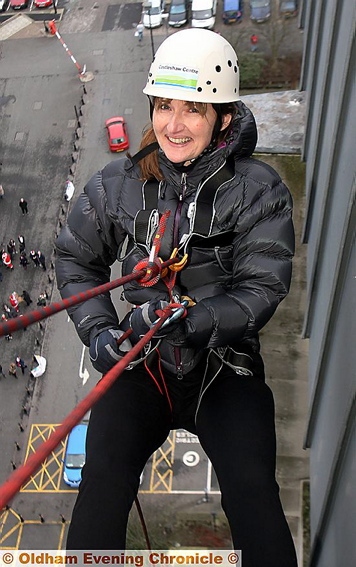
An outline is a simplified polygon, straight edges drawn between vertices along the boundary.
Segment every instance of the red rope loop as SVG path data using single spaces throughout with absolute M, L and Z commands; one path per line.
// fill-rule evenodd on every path
M 141 271 L 141 270 L 145 270 L 145 274 L 141 277 L 136 278 L 136 280 L 141 286 L 146 287 L 150 287 L 156 284 L 159 280 L 161 275 L 162 267 L 162 263 L 161 259 L 157 257 L 152 261 L 148 258 L 142 260 L 137 263 L 132 272 L 134 274 Z
M 159 225 L 153 241 L 152 248 L 149 257 L 139 262 L 138 263 L 133 270 L 133 274 L 143 269 L 147 271 L 141 278 L 137 278 L 137 282 L 144 287 L 150 287 L 157 283 L 160 278 L 162 269 L 162 261 L 158 256 L 162 240 L 166 227 L 167 220 L 170 215 L 170 211 L 166 210 L 160 218 Z

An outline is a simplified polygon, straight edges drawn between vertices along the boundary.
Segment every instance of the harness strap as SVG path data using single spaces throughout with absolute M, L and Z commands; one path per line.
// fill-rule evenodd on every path
M 232 347 L 228 346 L 229 347 L 217 347 L 216 349 L 212 349 L 212 352 L 225 364 L 234 370 L 238 374 L 248 376 L 253 376 L 253 361 L 252 357 L 245 353 L 237 352 Z
M 154 234 L 158 226 L 159 221 L 157 208 L 158 200 L 159 182 L 156 180 L 151 180 L 145 182 L 142 188 L 143 192 L 143 203 L 144 209 L 137 212 L 134 222 L 134 232 L 135 242 L 139 245 L 144 246 L 145 248 L 150 246 Z
M 233 156 L 229 156 L 224 165 L 203 183 L 196 200 L 195 215 L 193 226 L 192 233 L 205 237 L 209 236 L 214 216 L 214 208 L 213 206 L 218 188 L 223 184 L 231 180 L 235 174 L 235 164 Z M 159 196 L 159 180 L 151 180 L 145 182 L 143 186 L 143 203 L 144 209 L 138 212 L 135 218 L 134 235 L 135 233 L 135 242 L 140 246 L 149 247 L 154 233 L 158 225 L 158 215 L 157 208 Z
M 230 155 L 224 165 L 205 181 L 197 197 L 196 203 L 194 224 L 192 232 L 204 236 L 209 236 L 214 214 L 214 208 L 213 206 L 217 190 L 220 186 L 233 178 L 235 174 L 235 167 L 234 160 Z
M 159 146 L 158 142 L 153 142 L 140 150 L 133 156 L 130 157 L 131 165 L 128 169 L 132 169 L 137 163 L 145 157 L 154 151 L 159 148 Z

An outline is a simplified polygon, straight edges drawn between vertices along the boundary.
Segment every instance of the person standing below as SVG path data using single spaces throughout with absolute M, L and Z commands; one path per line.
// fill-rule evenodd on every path
M 25 290 L 23 290 L 22 295 L 23 300 L 25 301 L 27 306 L 29 306 L 32 302 L 32 300 L 29 293 Z
M 23 198 L 21 198 L 19 202 L 19 205 L 21 209 L 23 215 L 28 214 L 28 205 L 27 201 Z
M 259 37 L 255 34 L 252 34 L 250 37 L 251 51 L 254 52 L 257 50 L 258 38 Z
M 48 294 L 46 292 L 42 292 L 38 297 L 37 306 L 46 306 L 48 297 Z
M 11 258 L 12 261 L 14 256 L 15 255 L 17 254 L 16 245 L 15 241 L 12 239 L 10 239 L 8 244 L 7 247 L 8 252 Z
M 24 376 L 25 370 L 27 367 L 24 360 L 20 357 L 18 356 L 16 359 L 16 366 L 20 368 L 21 368 L 22 373 Z
M 9 334 L 5 335 L 5 340 L 9 341 L 13 339 L 12 335 L 11 333 L 7 333 Z M 1 319 L 2 322 L 4 322 L 8 320 L 8 319 L 5 314 L 2 314 Z
M 37 255 L 39 263 L 43 270 L 46 271 L 46 266 L 45 257 L 43 253 L 39 250 L 38 249 Z
M 2 365 L 0 363 L 0 375 L 5 378 L 6 378 L 6 375 L 4 374 Z
M 9 297 L 10 304 L 13 309 L 14 309 L 16 313 L 19 313 L 19 305 L 18 294 L 14 291 Z
M 19 251 L 20 253 L 25 251 L 26 246 L 25 241 L 25 239 L 23 235 L 18 235 L 19 249 Z
M 5 194 L 5 192 L 3 188 L 2 184 L 0 184 L 0 199 L 2 200 Z
M 4 250 L 2 250 L 2 259 L 3 265 L 7 268 L 11 270 L 15 269 L 14 268 L 10 254 Z
M 20 253 L 19 261 L 21 266 L 26 270 L 29 263 L 25 250 Z
M 139 42 L 141 42 L 143 38 L 144 26 L 141 20 L 137 25 L 136 27 L 136 31 Z
M 38 255 L 35 250 L 31 250 L 30 253 L 30 257 L 33 262 L 35 266 L 36 267 L 40 267 L 40 263 L 39 260 Z
M 11 362 L 9 366 L 9 371 L 8 369 L 9 375 L 10 375 L 14 377 L 14 378 L 18 378 L 17 375 L 17 367 L 15 363 L 13 362 Z
M 58 287 L 63 299 L 110 280 L 111 266 L 120 257 L 123 244 L 129 239 L 121 275 L 131 274 L 135 266 L 154 257 L 152 222 L 161 217 L 159 257 L 165 262 L 173 253 L 181 261 L 186 254 L 189 261 L 171 276 L 165 274 L 149 287 L 135 282 L 124 285 L 124 298 L 133 305 L 131 311 L 120 321 L 110 294 L 100 295 L 68 310 L 80 338 L 88 346 L 92 364 L 102 375 L 110 370 L 170 307 L 179 304 L 178 317 L 159 330 L 149 346 L 92 408 L 87 437 L 86 462 L 68 534 L 67 549 L 125 549 L 127 518 L 139 488 L 140 475 L 150 455 L 162 445 L 171 430 L 183 428 L 197 435 L 217 475 L 222 496 L 222 505 L 229 522 L 234 548 L 242 551 L 243 567 L 297 567 L 297 560 L 291 534 L 282 509 L 275 475 L 276 449 L 273 394 L 265 382 L 263 359 L 260 354 L 259 331 L 266 325 L 289 290 L 294 242 L 292 199 L 280 176 L 268 165 L 252 157 L 258 136 L 253 114 L 239 98 L 239 71 L 237 55 L 231 45 L 220 35 L 208 30 L 190 28 L 170 35 L 158 48 L 143 91 L 149 98 L 152 123 L 143 135 L 139 153 L 115 160 L 92 177 L 72 209 L 56 243 L 57 251 L 56 271 Z M 130 338 L 118 343 L 127 329 L 131 329 Z

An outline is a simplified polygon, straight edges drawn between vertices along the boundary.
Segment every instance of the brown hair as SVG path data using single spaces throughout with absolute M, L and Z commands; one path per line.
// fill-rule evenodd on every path
M 152 179 L 163 180 L 164 178 L 159 166 L 158 157 L 158 148 L 143 158 L 139 163 L 142 179 Z M 141 150 L 150 144 L 157 141 L 151 122 L 144 130 L 139 149 Z M 233 119 L 237 112 L 236 103 L 224 103 L 226 104 L 213 105 L 214 109 L 219 113 L 220 117 L 227 114 L 231 114 Z M 205 116 L 207 109 L 207 104 L 198 102 L 187 102 L 191 107 L 196 108 L 201 116 Z M 171 99 L 166 99 L 158 97 L 152 98 L 151 103 L 152 112 L 154 108 L 156 108 L 164 101 L 170 102 Z M 216 141 L 216 145 L 219 145 L 225 138 L 230 129 L 229 127 L 224 130 L 219 132 Z

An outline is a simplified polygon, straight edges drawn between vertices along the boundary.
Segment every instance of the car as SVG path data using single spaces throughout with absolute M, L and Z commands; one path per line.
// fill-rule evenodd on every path
M 298 7 L 297 0 L 281 0 L 280 3 L 279 9 L 280 15 L 287 18 L 296 16 L 298 11 Z
M 66 484 L 73 488 L 78 488 L 82 479 L 82 469 L 85 463 L 86 455 L 86 448 L 85 448 L 88 423 L 88 419 L 84 418 L 81 423 L 73 427 L 68 436 L 63 464 L 63 479 Z
M 4 12 L 7 8 L 9 4 L 9 0 L 0 0 L 0 12 Z
M 242 0 L 224 0 L 222 18 L 225 25 L 241 21 L 242 15 Z
M 217 4 L 217 0 L 192 0 L 192 17 L 191 26 L 194 28 L 200 28 L 213 29 L 215 24 L 216 8 Z
M 122 116 L 116 116 L 106 120 L 105 125 L 107 132 L 108 142 L 110 151 L 115 152 L 120 152 L 125 150 L 129 148 L 129 140 L 127 130 L 126 122 Z
M 12 9 L 17 10 L 25 8 L 27 8 L 29 3 L 29 0 L 10 0 L 10 5 Z
M 180 27 L 186 24 L 188 20 L 188 5 L 187 0 L 172 0 L 170 6 L 168 20 L 168 25 L 175 27 Z
M 270 0 L 250 0 L 250 18 L 257 23 L 261 23 L 266 21 L 270 18 L 271 12 L 271 4 Z
M 34 6 L 41 9 L 49 7 L 53 4 L 53 0 L 34 0 Z
M 154 28 L 162 26 L 162 16 L 163 8 L 162 10 L 161 0 L 152 0 L 146 4 L 149 4 L 151 8 L 143 7 L 143 13 L 142 22 L 145 28 Z

